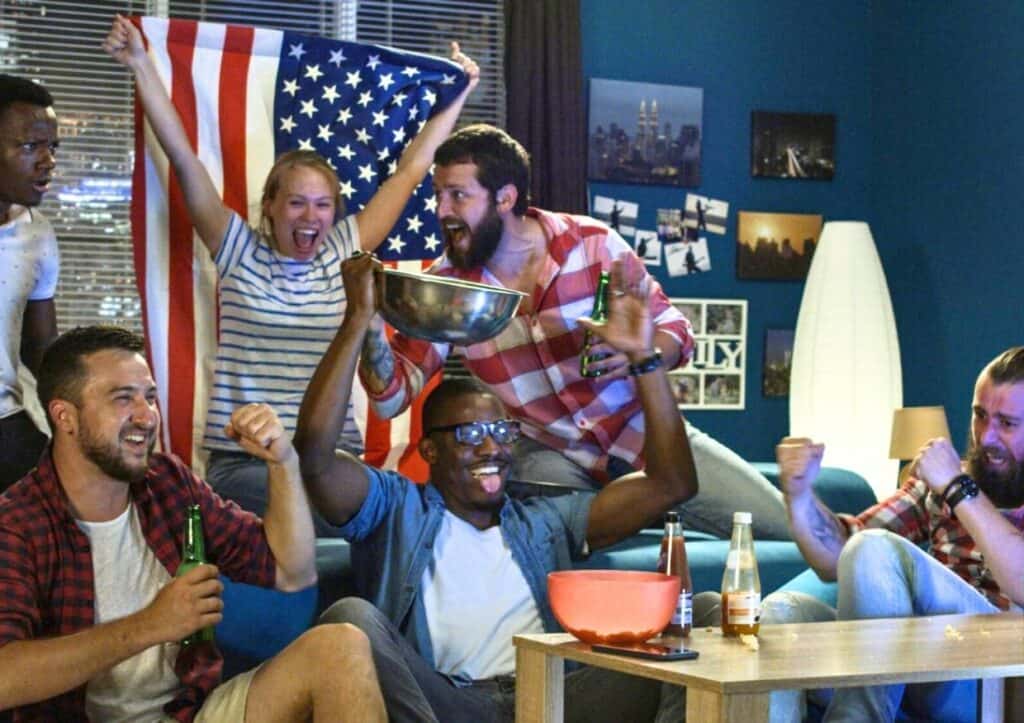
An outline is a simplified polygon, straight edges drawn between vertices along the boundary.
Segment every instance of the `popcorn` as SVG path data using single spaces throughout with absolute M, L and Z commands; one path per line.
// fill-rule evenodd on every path
M 947 639 L 954 640 L 963 640 L 963 635 L 951 625 L 947 625 L 945 628 L 944 634 Z
M 741 643 L 747 647 L 752 651 L 759 651 L 759 641 L 756 635 L 742 634 L 739 637 Z

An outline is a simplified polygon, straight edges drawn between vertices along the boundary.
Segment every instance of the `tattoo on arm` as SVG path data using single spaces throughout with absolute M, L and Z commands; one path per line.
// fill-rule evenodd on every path
M 386 388 L 391 382 L 394 377 L 394 357 L 383 329 L 372 329 L 367 332 L 364 340 L 360 363 L 361 370 L 364 376 L 373 388 L 372 391 L 379 392 Z
M 820 504 L 815 504 L 813 510 L 813 518 L 811 522 L 811 531 L 817 541 L 827 549 L 837 551 L 841 549 L 844 543 L 843 529 L 840 522 L 830 511 L 823 509 Z

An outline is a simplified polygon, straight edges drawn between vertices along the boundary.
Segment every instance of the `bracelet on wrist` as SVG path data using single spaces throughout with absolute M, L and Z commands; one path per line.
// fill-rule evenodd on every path
M 657 369 L 663 365 L 662 354 L 660 349 L 655 349 L 653 354 L 639 361 L 629 365 L 628 369 L 630 376 L 639 376 L 648 373 Z
M 948 496 L 946 503 L 952 513 L 957 505 L 964 500 L 976 497 L 980 491 L 976 482 L 966 475 L 957 478 L 959 482 L 958 488 Z
M 949 499 L 961 486 L 964 480 L 970 479 L 968 475 L 963 473 L 954 477 L 946 486 L 939 496 L 942 501 L 947 504 Z

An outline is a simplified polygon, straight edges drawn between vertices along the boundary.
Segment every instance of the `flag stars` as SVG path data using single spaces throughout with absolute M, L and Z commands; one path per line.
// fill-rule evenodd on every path
M 338 148 L 338 155 L 345 159 L 346 161 L 350 161 L 355 155 L 355 153 L 352 149 L 350 144 L 347 144 Z
M 302 55 L 307 54 L 302 43 L 297 44 L 291 44 L 288 56 L 296 58 L 297 60 L 301 60 Z
M 340 68 L 340 65 L 347 59 L 344 54 L 342 49 L 338 49 L 330 52 L 330 57 L 329 62 Z
M 405 140 L 406 134 L 404 128 L 399 128 L 392 131 L 394 143 L 401 143 Z
M 311 120 L 318 110 L 312 100 L 301 101 L 301 107 L 300 114 L 306 114 Z
M 350 200 L 353 197 L 355 190 L 350 181 L 346 180 L 340 183 L 339 189 L 339 193 L 345 196 L 345 198 Z
M 424 201 L 424 206 L 426 211 L 429 212 L 436 213 L 437 203 L 436 196 L 430 194 Z
M 405 93 L 399 92 L 392 99 L 392 105 L 401 106 L 406 100 L 408 96 Z
M 371 70 L 376 70 L 377 66 L 381 64 L 380 58 L 379 54 L 371 54 L 366 64 Z
M 361 93 L 360 97 L 357 103 L 364 108 L 368 107 L 368 105 L 374 100 L 370 91 L 366 91 Z
M 351 72 L 346 72 L 346 76 L 345 85 L 350 85 L 354 89 L 360 84 L 361 80 L 361 75 L 359 70 Z
M 444 74 L 441 83 L 443 85 L 452 85 L 455 83 L 456 77 L 455 75 Z
M 379 80 L 378 87 L 383 89 L 387 91 L 393 83 L 394 85 L 393 74 L 389 73 L 384 73 L 386 74 L 382 74 Z
M 382 161 L 387 160 L 390 156 L 390 150 L 386 147 L 379 151 L 377 155 L 378 161 Z
M 419 74 L 419 69 L 411 66 L 406 66 L 402 72 L 402 75 L 411 78 Z
M 325 86 L 323 90 L 322 99 L 327 101 L 333 104 L 340 96 L 337 91 L 337 85 L 331 85 L 329 86 Z
M 394 174 L 397 170 L 398 161 L 394 160 L 391 160 L 388 165 L 388 169 L 387 172 L 389 176 Z
M 371 136 L 366 130 L 365 128 L 360 128 L 356 130 L 356 136 L 357 140 L 365 144 L 369 144 L 371 140 Z
M 435 252 L 440 243 L 440 241 L 434 232 L 425 237 L 424 242 L 424 248 L 429 251 Z
M 306 70 L 305 77 L 310 79 L 315 82 L 325 74 L 320 70 L 319 63 L 315 65 L 307 65 Z
M 299 85 L 297 80 L 285 80 L 284 83 L 283 92 L 290 94 L 293 98 L 299 89 Z
M 372 181 L 373 177 L 377 175 L 376 171 L 374 171 L 370 164 L 366 164 L 359 167 L 359 179 L 364 180 L 368 182 Z
M 331 137 L 335 134 L 330 130 L 329 125 L 318 125 L 317 137 L 321 139 L 326 142 L 329 142 Z
M 423 225 L 423 221 L 420 220 L 418 215 L 414 215 L 406 219 L 407 225 L 407 230 L 418 234 Z
M 382 111 L 374 111 L 373 114 L 373 118 L 372 125 L 377 126 L 384 127 L 385 123 L 388 119 L 387 114 Z
M 339 110 L 337 118 L 337 121 L 345 126 L 352 117 L 352 114 L 350 108 L 346 107 Z
M 280 119 L 281 125 L 279 130 L 286 132 L 290 134 L 297 125 L 294 120 L 292 115 Z
M 415 120 L 418 116 L 419 111 L 418 107 L 414 107 L 410 108 L 409 115 L 409 120 Z
M 424 99 L 429 105 L 433 106 L 437 101 L 437 97 L 435 93 L 431 89 L 427 89 L 424 93 Z
M 397 235 L 388 237 L 388 250 L 393 251 L 397 253 L 401 253 L 403 249 L 407 244 Z
M 310 138 L 306 138 L 299 141 L 298 149 L 301 150 L 313 151 L 315 150 Z

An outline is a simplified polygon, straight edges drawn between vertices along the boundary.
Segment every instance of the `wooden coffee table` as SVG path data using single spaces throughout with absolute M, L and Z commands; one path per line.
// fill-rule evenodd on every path
M 759 637 L 759 649 L 755 652 L 735 638 L 724 638 L 717 628 L 695 630 L 686 644 L 701 654 L 695 661 L 661 662 L 591 652 L 590 646 L 567 634 L 518 635 L 514 639 L 517 652 L 516 723 L 557 723 L 563 720 L 563 658 L 687 687 L 687 721 L 767 723 L 769 691 L 780 689 L 800 689 L 981 679 L 979 706 L 981 722 L 1024 721 L 1024 614 L 1004 613 L 993 615 L 962 615 L 762 626 Z

